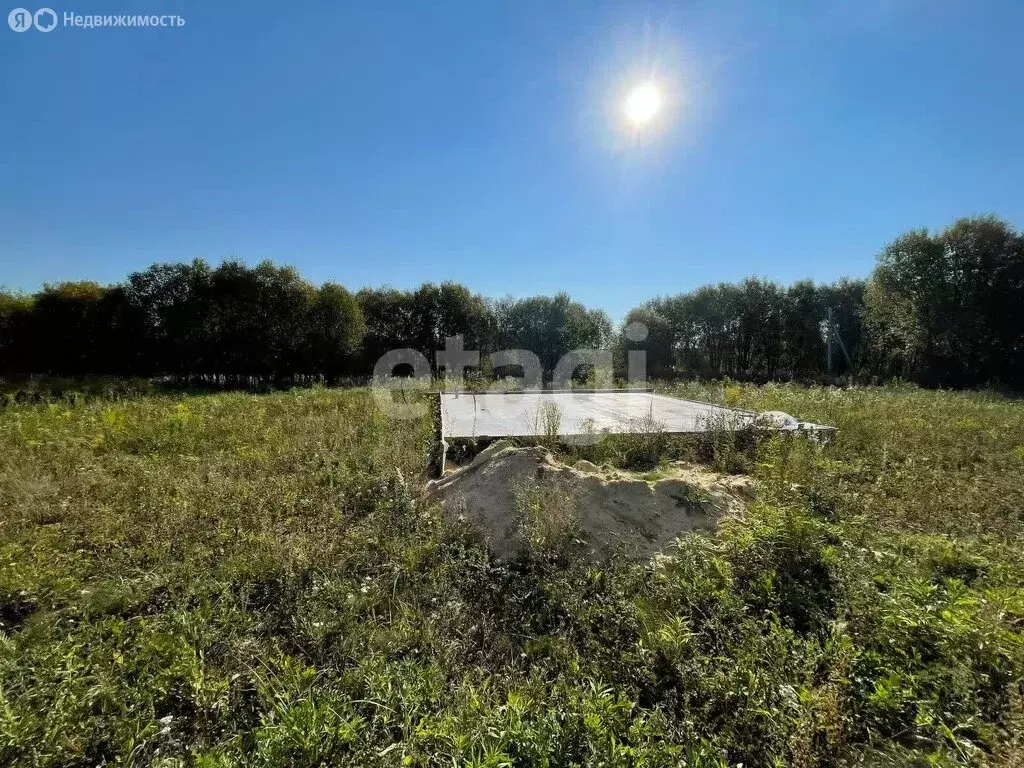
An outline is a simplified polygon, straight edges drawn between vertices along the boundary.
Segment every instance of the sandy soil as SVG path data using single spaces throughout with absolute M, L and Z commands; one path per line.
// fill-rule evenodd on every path
M 518 448 L 499 441 L 477 455 L 472 463 L 428 484 L 428 499 L 440 503 L 448 515 L 463 518 L 476 525 L 496 556 L 503 558 L 517 554 L 529 545 L 538 518 L 547 531 L 568 525 L 577 544 L 599 558 L 616 551 L 646 557 L 666 548 L 676 536 L 689 530 L 712 530 L 723 516 L 741 514 L 754 493 L 750 478 L 717 474 L 705 468 L 676 462 L 653 473 L 637 473 L 598 467 L 587 461 L 568 466 L 557 461 L 542 447 Z

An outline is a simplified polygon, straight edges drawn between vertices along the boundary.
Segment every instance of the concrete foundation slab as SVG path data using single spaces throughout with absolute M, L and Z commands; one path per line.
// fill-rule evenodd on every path
M 451 392 L 440 394 L 442 438 L 539 437 L 555 430 L 561 437 L 599 433 L 624 434 L 657 431 L 673 434 L 682 434 L 724 429 L 736 429 L 751 425 L 759 415 L 752 412 L 666 396 L 647 391 L 614 390 L 610 391 L 544 391 L 501 393 Z M 831 428 L 779 416 L 771 422 L 773 427 L 782 430 L 827 430 Z M 552 419 L 557 422 L 557 429 L 553 429 Z

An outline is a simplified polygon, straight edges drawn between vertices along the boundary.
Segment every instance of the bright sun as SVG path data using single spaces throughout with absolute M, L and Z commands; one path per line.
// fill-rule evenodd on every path
M 638 126 L 648 123 L 658 114 L 662 105 L 661 93 L 653 84 L 647 83 L 635 87 L 629 93 L 625 106 L 625 113 L 630 122 Z

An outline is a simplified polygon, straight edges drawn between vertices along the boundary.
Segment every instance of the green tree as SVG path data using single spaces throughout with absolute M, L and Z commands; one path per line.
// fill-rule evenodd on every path
M 342 286 L 334 283 L 325 283 L 317 290 L 315 300 L 311 310 L 308 328 L 308 353 L 303 370 L 311 372 L 320 372 L 330 384 L 335 384 L 343 375 L 357 372 L 355 367 L 356 357 L 366 331 L 366 325 L 360 305 L 352 294 Z
M 991 216 L 961 219 L 934 237 L 924 230 L 907 233 L 888 244 L 878 257 L 878 263 L 865 292 L 866 322 L 880 366 L 929 384 L 967 386 L 999 381 L 1019 386 L 1024 382 L 1024 325 L 1019 321 L 1024 314 L 1024 237 L 1000 219 Z
M 657 309 L 652 302 L 628 312 L 623 323 L 623 327 L 618 339 L 617 374 L 620 378 L 625 378 L 627 371 L 626 367 L 628 350 L 641 348 L 646 354 L 646 375 L 648 379 L 664 379 L 674 377 L 676 370 L 676 356 L 674 330 L 669 320 Z M 646 331 L 646 338 L 641 341 L 632 341 L 624 335 L 625 328 L 634 323 L 642 324 Z
M 540 296 L 523 299 L 504 299 L 492 304 L 495 348 L 500 349 L 526 349 L 537 355 L 546 376 L 551 375 L 560 359 L 572 350 L 607 348 L 611 342 L 612 328 L 610 320 L 604 312 L 587 308 L 563 292 L 552 297 Z
M 33 373 L 73 376 L 102 372 L 102 360 L 110 348 L 108 338 L 110 326 L 105 309 L 104 299 L 107 289 L 92 281 L 81 281 L 46 285 L 34 298 L 24 341 L 27 348 Z

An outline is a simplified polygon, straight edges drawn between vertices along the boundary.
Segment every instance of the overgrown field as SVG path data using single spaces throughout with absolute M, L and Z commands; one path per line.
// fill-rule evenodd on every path
M 741 456 L 723 441 L 708 460 L 757 474 L 762 494 L 745 518 L 724 524 L 716 538 L 693 534 L 654 563 L 593 565 L 550 550 L 504 565 L 493 562 L 468 533 L 418 502 L 432 433 L 429 421 L 389 423 L 364 390 L 321 390 L 8 406 L 0 412 L 0 765 L 325 765 L 626 766 L 1018 764 L 1024 759 L 1021 678 L 1024 662 L 1024 404 L 995 396 L 898 389 L 847 390 L 718 385 L 679 387 L 679 394 L 763 410 L 775 409 L 841 428 L 837 440 L 825 449 L 801 440 L 772 440 Z

